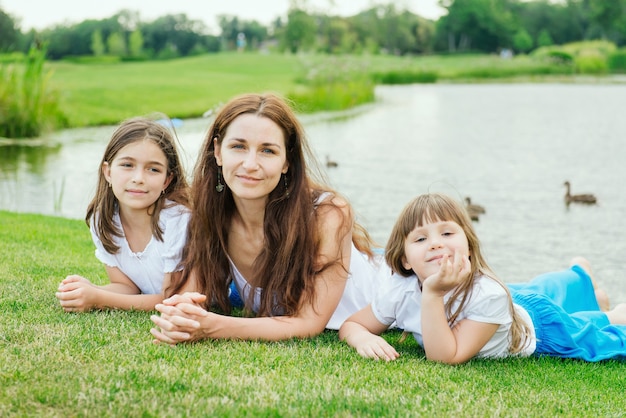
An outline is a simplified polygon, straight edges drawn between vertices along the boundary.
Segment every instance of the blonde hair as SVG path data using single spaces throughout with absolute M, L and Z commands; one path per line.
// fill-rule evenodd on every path
M 502 286 L 507 295 L 512 322 L 510 330 L 510 342 L 509 351 L 513 354 L 522 351 L 529 342 L 530 328 L 520 317 L 515 310 L 510 292 L 506 285 L 496 276 L 488 265 L 481 251 L 480 243 L 469 216 L 464 207 L 458 202 L 446 195 L 438 193 L 418 195 L 405 206 L 393 228 L 385 250 L 385 259 L 394 272 L 406 277 L 416 274 L 412 269 L 406 269 L 403 265 L 405 240 L 412 230 L 425 224 L 438 221 L 454 222 L 462 228 L 467 238 L 470 255 L 471 272 L 466 280 L 453 290 L 452 296 L 448 300 L 445 306 L 448 323 L 452 327 L 470 299 L 476 278 L 483 275 L 495 281 Z M 460 301 L 456 310 L 452 312 L 452 305 L 455 300 Z

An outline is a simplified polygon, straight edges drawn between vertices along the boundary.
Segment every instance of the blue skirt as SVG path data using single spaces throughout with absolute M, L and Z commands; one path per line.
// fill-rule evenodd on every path
M 609 359 L 626 359 L 626 325 L 611 325 L 605 313 L 600 310 L 595 295 L 591 279 L 580 266 L 576 265 L 567 270 L 540 275 L 528 283 L 520 283 L 508 284 L 514 301 L 528 312 L 532 320 L 537 338 L 536 355 L 546 355 L 565 358 L 573 358 L 594 362 Z

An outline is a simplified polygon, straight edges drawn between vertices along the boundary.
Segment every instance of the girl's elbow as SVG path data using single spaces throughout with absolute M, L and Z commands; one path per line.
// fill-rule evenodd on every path
M 431 361 L 445 364 L 450 365 L 459 365 L 464 363 L 468 361 L 470 359 L 458 358 L 451 356 L 453 357 L 438 356 L 426 353 L 426 358 Z

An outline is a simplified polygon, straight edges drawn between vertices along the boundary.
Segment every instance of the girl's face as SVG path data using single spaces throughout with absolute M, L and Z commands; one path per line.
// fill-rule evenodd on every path
M 284 134 L 280 127 L 270 119 L 251 114 L 243 114 L 234 119 L 226 130 L 223 141 L 219 144 L 215 139 L 215 156 L 217 164 L 222 167 L 222 173 L 224 180 L 236 198 L 252 200 L 267 199 L 268 195 L 275 189 L 280 180 L 282 174 L 287 172 L 288 168 Z
M 448 221 L 436 221 L 438 222 L 426 223 L 420 227 L 416 227 L 410 232 L 405 240 L 404 247 L 403 267 L 408 270 L 411 269 L 415 272 L 420 281 L 422 281 L 439 271 L 441 260 L 444 255 L 448 255 L 452 259 L 456 251 L 465 257 L 470 256 L 467 236 L 461 227 L 456 222 Z
M 104 162 L 102 168 L 105 178 L 112 188 L 114 194 L 118 200 L 120 207 L 120 211 L 131 210 L 144 210 L 153 205 L 172 180 L 167 174 L 167 160 L 165 155 L 158 145 L 148 140 L 139 140 L 122 147 L 110 163 Z

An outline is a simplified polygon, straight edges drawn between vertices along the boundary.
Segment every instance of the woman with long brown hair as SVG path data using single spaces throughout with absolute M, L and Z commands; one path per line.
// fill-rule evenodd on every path
M 377 288 L 377 279 L 390 276 L 382 258 L 379 264 L 371 251 L 372 243 L 365 230 L 356 223 L 349 203 L 324 183 L 299 121 L 290 107 L 282 98 L 272 94 L 247 94 L 232 99 L 219 112 L 206 137 L 196 164 L 192 186 L 193 210 L 188 229 L 188 241 L 183 254 L 184 273 L 172 282 L 167 292 L 171 296 L 155 308 L 161 313 L 151 318 L 157 327 L 150 330 L 157 340 L 171 344 L 208 338 L 279 340 L 317 335 L 326 328 L 337 329 L 348 316 L 369 303 Z M 243 317 L 230 317 L 229 287 L 234 284 L 242 297 L 247 315 Z

